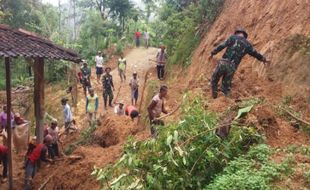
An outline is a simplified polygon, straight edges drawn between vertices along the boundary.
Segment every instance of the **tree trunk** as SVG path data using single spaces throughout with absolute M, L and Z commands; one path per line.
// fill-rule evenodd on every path
M 76 0 L 73 0 L 73 14 L 74 26 L 73 24 L 74 28 L 74 39 L 75 41 L 77 37 L 76 26 Z
M 122 17 L 122 35 L 124 33 L 125 29 L 125 17 Z
M 78 90 L 78 86 L 77 71 L 77 64 L 74 63 L 73 68 L 72 74 L 74 75 L 72 75 L 73 83 L 72 95 L 73 105 L 75 107 L 77 107 Z
M 61 29 L 61 5 L 60 0 L 58 0 L 58 10 L 59 8 L 58 12 L 59 10 L 58 15 L 59 19 L 58 17 L 59 21 L 58 19 L 59 22 L 58 25 L 59 23 L 59 30 L 58 30 L 60 33 Z

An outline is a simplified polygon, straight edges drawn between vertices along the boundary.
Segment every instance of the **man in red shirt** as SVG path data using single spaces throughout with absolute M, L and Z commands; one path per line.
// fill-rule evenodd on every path
M 33 151 L 29 154 L 26 162 L 25 173 L 25 189 L 31 189 L 31 182 L 35 174 L 36 170 L 35 165 L 36 167 L 37 162 L 40 160 L 44 162 L 48 162 L 52 163 L 52 160 L 47 158 L 46 155 L 48 151 L 48 146 L 51 145 L 53 139 L 51 135 L 46 135 L 44 139 L 43 143 L 37 144 Z
M 126 105 L 125 112 L 126 115 L 131 117 L 132 121 L 135 120 L 133 119 L 139 116 L 139 112 L 138 112 L 137 108 L 132 105 L 128 105 L 127 107 Z
M 8 159 L 8 148 L 6 146 L 2 145 L 0 145 L 0 163 L 2 163 L 3 167 L 2 180 L 0 181 L 5 182 L 7 181 L 7 179 Z
M 135 33 L 136 47 L 139 47 L 140 45 L 140 41 L 141 33 L 137 28 L 137 31 Z

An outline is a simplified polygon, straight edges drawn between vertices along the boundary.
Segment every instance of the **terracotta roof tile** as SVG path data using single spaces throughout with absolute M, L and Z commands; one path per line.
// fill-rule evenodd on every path
M 0 56 L 5 57 L 26 57 L 37 58 L 58 59 L 62 59 L 75 62 L 79 62 L 81 59 L 79 55 L 73 51 L 54 44 L 53 42 L 34 33 L 21 29 L 16 30 L 12 29 L 6 25 L 0 25 Z

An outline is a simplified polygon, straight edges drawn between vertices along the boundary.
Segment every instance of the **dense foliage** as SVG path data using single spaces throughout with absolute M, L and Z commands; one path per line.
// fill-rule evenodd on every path
M 148 140 L 143 142 L 136 142 L 131 139 L 126 146 L 122 157 L 116 164 L 103 169 L 96 168 L 93 173 L 105 188 L 120 189 L 135 189 L 139 188 L 146 189 L 200 189 L 211 182 L 214 177 L 226 166 L 228 162 L 237 156 L 244 153 L 249 147 L 249 145 L 260 141 L 262 137 L 252 128 L 233 125 L 229 138 L 223 140 L 214 134 L 214 129 L 216 121 L 216 115 L 208 112 L 204 109 L 205 101 L 204 103 L 200 97 L 190 101 L 185 98 L 186 105 L 183 106 L 183 119 L 178 123 L 172 123 L 159 129 L 159 135 L 157 139 Z M 108 183 L 110 187 L 106 187 Z
M 260 145 L 252 147 L 250 151 L 246 155 L 238 157 L 238 158 L 230 162 L 223 172 L 216 176 L 212 183 L 208 185 L 203 189 L 208 190 L 215 190 L 213 189 L 222 190 L 272 190 L 271 182 L 275 180 L 280 178 L 282 174 L 287 174 L 291 173 L 291 160 L 289 159 L 284 160 L 281 164 L 276 164 L 271 160 L 271 156 L 274 152 L 268 146 L 264 144 L 260 144 Z
M 169 63 L 175 64 L 188 65 L 190 64 L 190 58 L 193 51 L 197 46 L 200 41 L 201 37 L 206 30 L 205 26 L 206 27 L 210 25 L 214 20 L 220 11 L 223 4 L 224 0 L 220 0 L 216 1 L 212 0 L 188 1 L 171 1 L 167 0 L 161 7 L 158 11 L 158 16 L 155 21 L 150 23 L 151 28 L 155 33 L 155 44 L 157 45 L 161 43 L 165 45 L 167 48 L 168 53 L 171 57 Z
M 94 57 L 99 50 L 116 54 L 123 52 L 125 48 L 132 46 L 134 41 L 134 33 L 138 30 L 142 32 L 147 30 L 150 35 L 150 45 L 158 47 L 160 43 L 167 45 L 167 50 L 170 56 L 169 62 L 174 64 L 177 63 L 184 65 L 190 64 L 190 57 L 192 52 L 199 42 L 201 35 L 201 24 L 212 22 L 220 10 L 223 0 L 202 0 L 198 1 L 186 0 L 167 1 L 151 0 L 143 0 L 146 10 L 142 10 L 136 6 L 129 0 L 69 0 L 66 4 L 61 2 L 58 7 L 43 3 L 37 0 L 0 0 L 0 22 L 7 24 L 15 28 L 23 28 L 27 30 L 35 32 L 45 37 L 49 38 L 56 43 L 68 48 L 74 49 L 80 53 L 90 64 L 94 64 Z M 30 74 L 31 60 L 17 59 L 13 61 L 13 86 L 27 84 L 31 84 L 31 76 Z M 46 82 L 52 82 L 65 81 L 67 74 L 71 67 L 69 62 L 65 62 L 53 61 L 54 64 L 46 63 Z M 3 82 L 0 82 L 0 90 L 5 88 Z M 1 81 L 4 81 L 4 75 L 1 75 Z M 0 72 L 4 74 L 2 66 Z
M 59 23 L 59 13 L 56 7 L 48 4 L 44 4 L 40 1 L 32 0 L 0 0 L 0 22 L 8 25 L 14 28 L 22 28 L 39 34 L 52 40 L 56 43 L 68 47 L 74 47 L 74 46 L 69 39 L 70 34 L 66 31 L 69 28 L 64 25 L 60 28 Z M 18 58 L 12 60 L 11 68 L 12 70 L 12 86 L 25 85 L 29 86 L 33 84 L 31 66 L 34 60 Z M 46 61 L 45 68 L 45 78 L 47 82 L 51 82 L 62 81 L 66 79 L 66 74 L 70 67 L 69 62 L 55 61 Z M 5 89 L 4 78 L 5 77 L 4 70 L 4 66 L 0 66 L 0 71 L 0 89 Z
M 69 0 L 66 3 L 59 1 L 58 7 L 48 4 L 43 3 L 37 0 L 0 0 L 0 22 L 8 25 L 14 28 L 22 28 L 39 34 L 50 39 L 54 42 L 67 48 L 73 49 L 81 53 L 82 57 L 87 60 L 92 64 L 97 51 L 112 48 L 116 49 L 114 53 L 120 53 L 126 48 L 128 43 L 131 43 L 134 32 L 140 24 L 139 19 L 143 17 L 141 12 L 134 5 L 130 0 L 100 0 L 96 1 L 92 0 Z M 12 74 L 13 86 L 22 85 L 32 85 L 31 67 L 33 60 L 14 59 L 12 66 Z M 66 80 L 71 68 L 71 63 L 62 61 L 46 61 L 45 68 L 45 78 L 47 82 L 60 82 Z M 1 65 L 0 70 L 0 89 L 5 89 L 4 80 L 4 69 Z

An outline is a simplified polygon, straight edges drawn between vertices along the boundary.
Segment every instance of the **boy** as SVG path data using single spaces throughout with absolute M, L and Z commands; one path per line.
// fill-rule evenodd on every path
M 89 120 L 90 123 L 95 120 L 96 120 L 96 115 L 98 108 L 99 104 L 99 100 L 97 94 L 94 93 L 94 89 L 90 88 L 92 89 L 89 89 L 89 95 L 87 96 L 86 103 L 86 113 L 88 114 Z
M 125 74 L 127 66 L 127 64 L 126 60 L 123 56 L 123 52 L 120 56 L 119 60 L 118 61 L 118 69 L 119 75 L 121 79 L 121 81 L 122 83 L 125 79 L 126 81 L 126 76 Z
M 138 97 L 138 95 L 139 81 L 137 77 L 137 73 L 136 70 L 133 74 L 133 78 L 131 78 L 129 85 L 131 88 L 131 101 L 132 105 L 136 106 L 137 101 Z

